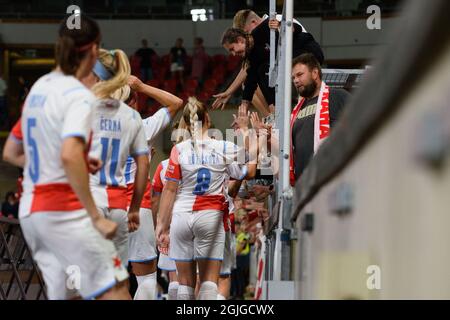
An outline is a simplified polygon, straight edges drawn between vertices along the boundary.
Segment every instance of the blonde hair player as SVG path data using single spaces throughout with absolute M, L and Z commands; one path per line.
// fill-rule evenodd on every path
M 241 165 L 235 161 L 237 146 L 227 141 L 212 139 L 208 137 L 208 129 L 210 125 L 210 119 L 205 107 L 197 99 L 190 97 L 185 107 L 182 118 L 192 137 L 176 145 L 172 149 L 165 177 L 166 181 L 161 197 L 156 233 L 160 250 L 176 262 L 179 283 L 177 299 L 182 300 L 195 299 L 194 290 L 196 283 L 196 267 L 198 263 L 200 281 L 199 300 L 217 300 L 217 284 L 221 262 L 223 258 L 225 237 L 223 223 L 223 213 L 225 201 L 223 187 L 227 175 L 239 180 L 246 178 L 252 178 L 256 172 L 256 163 Z M 252 150 L 251 154 L 255 154 L 258 150 Z M 252 148 L 257 147 L 257 144 L 252 144 Z
M 127 56 L 123 51 L 118 49 L 109 51 L 101 49 L 92 73 L 95 79 L 95 83 L 92 89 L 98 99 L 94 107 L 93 128 L 93 138 L 90 156 L 100 159 L 102 163 L 100 170 L 95 175 L 91 175 L 90 184 L 92 192 L 98 208 L 106 218 L 116 222 L 119 227 L 113 241 L 118 251 L 124 266 L 128 265 L 129 232 L 135 231 L 139 225 L 139 209 L 145 189 L 149 165 L 148 150 L 145 137 L 142 120 L 138 112 L 122 102 L 130 96 L 130 89 L 128 85 L 128 79 L 130 75 L 130 67 Z M 133 198 L 127 214 L 127 188 L 125 180 L 125 166 L 127 159 L 130 153 L 137 164 L 137 177 L 133 192 Z
M 104 239 L 113 237 L 117 229 L 117 224 L 105 218 L 98 212 L 89 188 L 88 164 L 86 162 L 86 154 L 91 128 L 92 106 L 96 97 L 79 81 L 90 73 L 97 59 L 100 40 L 100 31 L 96 22 L 88 17 L 80 15 L 81 26 L 77 29 L 67 29 L 67 17 L 61 22 L 56 47 L 56 70 L 41 77 L 32 87 L 24 105 L 21 123 L 23 130 L 23 149 L 26 156 L 15 164 L 24 164 L 24 190 L 20 205 L 20 215 L 21 227 L 29 248 L 43 275 L 47 288 L 48 298 L 53 299 L 68 299 L 80 295 L 86 299 L 130 299 L 125 282 L 128 276 L 111 241 Z M 80 286 L 72 290 L 66 286 L 67 268 L 76 265 L 82 275 Z M 22 132 L 16 132 L 18 139 Z
M 129 252 L 129 261 L 131 264 L 133 272 L 136 276 L 138 285 L 134 298 L 136 300 L 152 300 L 156 299 L 157 267 L 157 257 L 155 233 L 154 227 L 156 224 L 156 211 L 152 211 L 151 201 L 151 184 L 147 175 L 146 180 L 147 182 L 145 194 L 140 206 L 139 215 L 141 224 L 135 232 L 130 233 Z M 163 106 L 154 115 L 143 120 L 146 141 L 148 150 L 151 150 L 156 138 L 169 124 L 183 105 L 183 101 L 179 98 L 170 93 L 148 85 L 139 80 L 137 77 L 132 76 L 128 79 L 135 96 L 138 92 L 154 99 Z M 137 177 L 135 170 L 135 164 L 133 158 L 130 157 L 127 162 L 125 171 L 125 175 L 128 188 L 130 195 Z M 136 100 L 130 104 L 137 109 Z

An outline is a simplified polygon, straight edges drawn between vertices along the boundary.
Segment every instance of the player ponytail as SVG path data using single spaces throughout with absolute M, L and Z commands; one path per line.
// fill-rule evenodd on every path
M 128 79 L 131 73 L 131 69 L 127 55 L 122 50 L 118 49 L 109 51 L 104 49 L 100 49 L 98 61 L 94 67 L 93 72 L 99 77 L 100 81 L 93 86 L 92 90 L 97 97 L 101 99 L 111 98 L 123 101 L 127 100 L 130 94 L 130 88 L 128 84 Z
M 183 114 L 182 121 L 185 123 L 180 122 L 179 128 L 185 126 L 190 133 L 192 138 L 192 142 L 195 150 L 196 150 L 196 139 L 199 139 L 202 135 L 202 128 L 206 125 L 205 121 L 207 120 L 207 113 L 206 109 L 203 104 L 194 97 L 189 97 L 186 105 L 184 109 Z

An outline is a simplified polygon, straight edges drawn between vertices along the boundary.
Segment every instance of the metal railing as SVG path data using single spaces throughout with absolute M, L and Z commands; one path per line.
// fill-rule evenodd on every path
M 0 300 L 32 300 L 47 299 L 44 282 L 36 264 L 32 258 L 31 253 L 26 243 L 18 220 L 4 217 L 0 217 Z

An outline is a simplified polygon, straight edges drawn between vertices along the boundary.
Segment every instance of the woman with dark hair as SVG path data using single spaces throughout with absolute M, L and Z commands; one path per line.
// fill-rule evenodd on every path
M 60 24 L 56 49 L 56 69 L 40 78 L 32 87 L 23 108 L 20 132 L 13 133 L 12 143 L 23 141 L 24 158 L 15 163 L 24 167 L 24 188 L 19 210 L 20 223 L 29 248 L 43 275 L 47 288 L 47 294 L 50 299 L 68 299 L 80 295 L 86 299 L 131 299 L 125 284 L 128 274 L 123 267 L 113 244 L 109 239 L 113 237 L 117 229 L 117 223 L 106 219 L 98 212 L 89 188 L 89 179 L 86 155 L 89 145 L 91 130 L 92 105 L 96 97 L 79 81 L 89 75 L 97 59 L 101 35 L 98 25 L 94 20 L 82 15 L 79 28 L 68 29 L 68 16 Z M 80 280 L 68 285 L 67 272 L 77 265 L 75 277 Z M 6 159 L 13 159 L 20 154 L 6 155 Z
M 222 101 L 226 102 L 230 95 L 239 87 L 240 83 L 244 82 L 244 90 L 242 100 L 242 104 L 248 107 L 258 87 L 260 88 L 264 97 L 263 105 L 273 106 L 275 103 L 275 89 L 268 86 L 268 76 L 270 57 L 270 29 L 278 29 L 279 23 L 276 19 L 271 20 L 267 17 L 260 17 L 254 12 L 250 10 L 241 10 L 236 15 L 234 19 L 234 27 L 226 30 L 222 38 L 222 45 L 230 54 L 244 57 L 246 62 L 235 81 L 226 92 L 228 93 L 216 95 L 215 107 L 222 105 Z M 312 53 L 321 64 L 324 60 L 324 56 L 321 48 L 314 38 L 299 22 L 294 19 L 292 53 L 292 58 L 304 53 Z M 275 36 L 278 38 L 278 31 Z

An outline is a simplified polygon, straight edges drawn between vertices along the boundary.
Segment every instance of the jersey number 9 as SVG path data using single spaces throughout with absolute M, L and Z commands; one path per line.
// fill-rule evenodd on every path
M 200 168 L 198 172 L 197 177 L 197 183 L 195 186 L 193 193 L 195 195 L 203 195 L 209 189 L 211 178 L 211 173 L 208 169 L 204 168 Z

